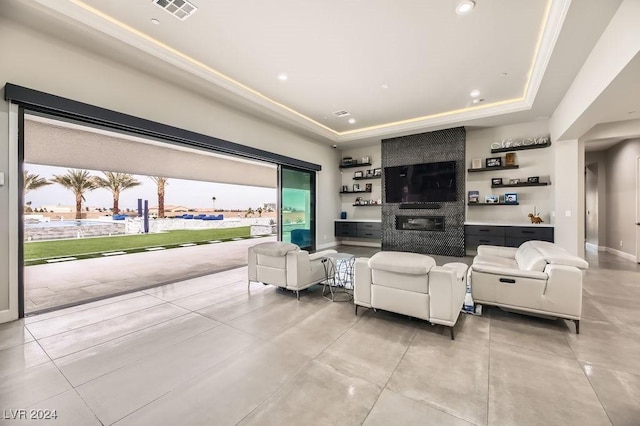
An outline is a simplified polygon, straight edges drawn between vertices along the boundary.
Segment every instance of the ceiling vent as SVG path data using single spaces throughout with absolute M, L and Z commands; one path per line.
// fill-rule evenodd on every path
M 153 3 L 160 7 L 172 15 L 183 21 L 194 14 L 198 9 L 195 5 L 186 0 L 153 0 Z
M 347 111 L 343 110 L 340 110 L 333 113 L 334 115 L 340 118 L 345 117 L 350 115 L 351 114 Z

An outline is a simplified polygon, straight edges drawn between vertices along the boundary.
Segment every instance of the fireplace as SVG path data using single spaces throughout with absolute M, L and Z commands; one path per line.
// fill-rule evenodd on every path
M 396 230 L 423 231 L 445 231 L 445 216 L 396 216 Z

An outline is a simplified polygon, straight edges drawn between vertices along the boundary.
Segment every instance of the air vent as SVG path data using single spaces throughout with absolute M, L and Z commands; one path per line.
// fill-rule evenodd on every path
M 343 110 L 340 110 L 333 113 L 333 114 L 340 118 L 345 117 L 350 115 L 351 114 L 347 111 Z
M 198 9 L 195 5 L 186 0 L 153 0 L 153 3 L 160 7 L 172 15 L 183 21 L 194 14 Z

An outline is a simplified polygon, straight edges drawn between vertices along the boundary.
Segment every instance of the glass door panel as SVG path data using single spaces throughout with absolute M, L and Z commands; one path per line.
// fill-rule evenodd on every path
M 314 251 L 316 246 L 315 223 L 315 172 L 308 171 L 280 165 L 279 182 L 279 208 L 280 214 L 279 227 L 280 239 L 284 242 L 290 242 L 298 245 L 303 250 Z

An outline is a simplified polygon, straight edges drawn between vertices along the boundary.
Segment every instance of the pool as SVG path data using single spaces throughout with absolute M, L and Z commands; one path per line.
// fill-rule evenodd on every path
M 108 226 L 113 224 L 113 222 L 92 221 L 82 220 L 69 220 L 55 221 L 53 220 L 49 222 L 27 223 L 24 224 L 25 228 L 52 228 L 61 227 L 94 226 Z

